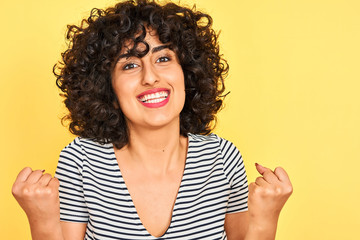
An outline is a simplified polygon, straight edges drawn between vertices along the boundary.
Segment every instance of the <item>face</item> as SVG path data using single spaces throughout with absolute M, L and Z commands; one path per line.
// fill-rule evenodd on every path
M 130 128 L 138 126 L 150 128 L 158 128 L 172 123 L 179 124 L 180 113 L 184 105 L 185 99 L 185 90 L 184 77 L 182 69 L 175 52 L 171 50 L 165 45 L 160 42 L 157 36 L 154 32 L 148 32 L 145 39 L 149 46 L 149 50 L 148 54 L 141 58 L 133 57 L 135 56 L 120 58 L 117 62 L 112 74 L 112 85 L 121 109 L 127 120 L 128 125 Z M 120 53 L 122 54 L 126 53 L 126 48 Z

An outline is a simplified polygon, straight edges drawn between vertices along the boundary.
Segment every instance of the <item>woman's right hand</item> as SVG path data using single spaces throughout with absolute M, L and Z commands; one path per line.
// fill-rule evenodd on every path
M 60 231 L 61 234 L 60 218 L 59 187 L 59 183 L 58 179 L 54 178 L 49 174 L 41 170 L 37 170 L 33 171 L 30 167 L 25 167 L 18 175 L 12 188 L 12 193 L 19 204 L 25 212 L 28 218 L 30 225 L 33 239 L 54 239 L 45 237 Z

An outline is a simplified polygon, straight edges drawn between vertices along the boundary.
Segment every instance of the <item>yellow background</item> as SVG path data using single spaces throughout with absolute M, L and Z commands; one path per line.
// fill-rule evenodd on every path
M 360 74 L 360 4 L 358 0 L 271 0 L 226 0 L 216 1 L 202 0 L 196 2 L 199 9 L 207 11 L 213 16 L 215 29 L 222 31 L 220 37 L 222 50 L 230 65 L 230 74 L 226 81 L 228 90 L 232 91 L 226 100 L 226 108 L 221 112 L 216 133 L 234 142 L 243 154 L 250 182 L 257 177 L 253 163 L 258 162 L 269 167 L 283 166 L 288 172 L 294 185 L 294 193 L 282 212 L 277 235 L 278 240 L 339 240 L 356 240 L 360 224 Z M 60 57 L 60 53 L 65 49 L 64 38 L 66 24 L 79 22 L 81 18 L 87 16 L 92 7 L 103 7 L 112 5 L 115 1 L 87 0 L 64 0 L 60 1 L 38 0 L 0 1 L 0 111 L 0 152 L 1 156 L 0 179 L 0 239 L 13 240 L 31 239 L 26 217 L 11 195 L 11 186 L 18 172 L 25 166 L 30 166 L 54 173 L 59 153 L 73 138 L 61 124 L 59 119 L 65 111 L 61 102 L 52 72 L 52 66 Z

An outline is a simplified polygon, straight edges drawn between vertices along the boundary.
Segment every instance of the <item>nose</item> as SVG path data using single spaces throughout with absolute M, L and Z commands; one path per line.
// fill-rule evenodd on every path
M 149 63 L 147 63 L 143 65 L 143 69 L 142 84 L 145 85 L 153 85 L 157 82 L 159 81 L 159 75 L 157 71 L 153 65 Z

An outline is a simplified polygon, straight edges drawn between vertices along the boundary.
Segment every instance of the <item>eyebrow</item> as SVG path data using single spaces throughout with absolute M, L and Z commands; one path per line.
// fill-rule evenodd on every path
M 152 53 L 155 53 L 167 48 L 170 49 L 170 44 L 166 44 L 168 45 L 161 45 L 156 47 L 151 50 Z
M 165 44 L 167 45 L 160 45 L 151 49 L 151 53 L 155 53 L 160 51 L 164 49 L 170 49 L 171 45 L 169 44 Z M 126 58 L 131 57 L 130 53 L 126 53 L 124 54 L 123 54 L 119 56 L 117 61 L 118 61 L 122 58 Z

